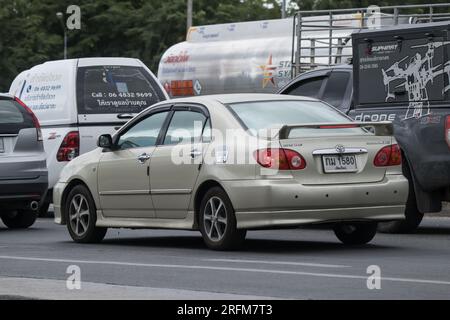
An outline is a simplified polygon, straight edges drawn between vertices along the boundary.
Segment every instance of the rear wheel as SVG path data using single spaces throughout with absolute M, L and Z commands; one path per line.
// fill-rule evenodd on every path
M 340 223 L 334 226 L 333 230 L 337 238 L 343 243 L 349 245 L 360 245 L 368 243 L 373 239 L 376 234 L 377 230 L 377 223 L 371 222 L 356 222 L 352 223 Z
M 424 214 L 419 211 L 417 205 L 416 198 L 414 190 L 414 186 L 412 182 L 412 179 L 408 171 L 403 173 L 407 176 L 409 183 L 409 190 L 408 197 L 405 210 L 405 220 L 379 223 L 378 230 L 383 233 L 408 233 L 412 232 L 416 230 L 420 224 L 423 218 Z
M 97 218 L 96 211 L 96 207 L 93 199 L 88 189 L 82 185 L 77 185 L 70 191 L 65 204 L 65 211 L 67 214 L 67 228 L 73 240 L 80 243 L 96 243 L 101 242 L 106 234 L 108 228 L 102 228 L 96 227 L 96 222 Z
M 38 213 L 39 217 L 47 217 L 49 216 L 48 211 L 50 204 L 50 202 L 43 202 L 39 209 Z
M 224 190 L 219 187 L 213 187 L 204 196 L 200 206 L 199 223 L 200 229 L 205 243 L 210 249 L 217 250 L 228 250 L 235 249 L 242 245 L 245 239 L 246 234 L 246 230 L 238 230 L 236 226 L 236 219 L 231 202 Z
M 24 229 L 29 227 L 33 225 L 35 222 L 37 218 L 37 212 L 29 210 L 18 210 L 14 211 L 8 212 L 6 214 L 2 215 L 2 218 L 1 218 L 3 222 L 8 228 L 13 229 Z

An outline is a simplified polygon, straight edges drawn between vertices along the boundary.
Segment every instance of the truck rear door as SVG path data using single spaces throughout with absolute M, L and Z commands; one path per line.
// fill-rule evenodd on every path
M 83 153 L 92 150 L 96 145 L 96 140 L 99 135 L 108 133 L 113 135 L 116 129 L 121 126 L 132 117 L 154 104 L 166 98 L 157 80 L 142 66 L 122 65 L 94 65 L 92 66 L 84 66 L 78 67 L 77 78 L 77 96 L 78 118 L 80 137 L 80 152 Z

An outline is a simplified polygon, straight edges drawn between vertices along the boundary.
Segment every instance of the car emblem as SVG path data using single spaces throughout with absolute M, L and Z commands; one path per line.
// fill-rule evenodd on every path
M 345 147 L 342 145 L 336 145 L 336 146 L 335 148 L 338 153 L 342 153 L 341 154 L 345 152 Z

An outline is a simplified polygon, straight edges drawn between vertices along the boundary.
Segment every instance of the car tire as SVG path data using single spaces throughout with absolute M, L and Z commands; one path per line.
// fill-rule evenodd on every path
M 73 240 L 79 243 L 98 243 L 102 241 L 106 234 L 108 228 L 96 227 L 97 216 L 95 203 L 89 190 L 83 185 L 76 185 L 69 193 L 64 205 L 68 230 Z
M 45 217 L 49 217 L 49 213 L 48 212 L 50 204 L 49 202 L 43 202 L 39 209 L 38 214 L 38 216 L 42 218 Z
M 205 194 L 201 202 L 199 216 L 199 227 L 205 243 L 208 248 L 215 250 L 231 250 L 239 248 L 244 242 L 246 235 L 246 230 L 237 229 L 236 218 L 232 204 L 226 192 L 221 187 L 213 187 Z
M 419 211 L 417 207 L 416 196 L 415 197 L 414 187 L 409 178 L 409 190 L 408 197 L 405 210 L 405 220 L 385 222 L 379 223 L 378 230 L 383 233 L 400 234 L 409 233 L 413 232 L 417 229 L 421 222 L 423 218 L 424 214 Z
M 333 229 L 336 236 L 341 242 L 347 245 L 360 245 L 369 243 L 373 239 L 376 234 L 377 230 L 377 223 L 373 222 L 356 222 L 352 223 L 340 223 L 335 225 Z
M 37 218 L 37 212 L 29 210 L 15 210 L 17 211 L 12 211 L 2 215 L 1 219 L 6 226 L 11 229 L 24 229 L 28 228 L 34 224 Z

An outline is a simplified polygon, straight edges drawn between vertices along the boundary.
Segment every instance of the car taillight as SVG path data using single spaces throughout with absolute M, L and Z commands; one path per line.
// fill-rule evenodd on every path
M 450 149 L 450 116 L 449 114 L 446 118 L 445 131 L 445 138 L 447 143 Z
M 268 148 L 266 149 L 261 149 L 254 152 L 254 157 L 258 164 L 265 168 L 281 170 L 300 170 L 306 168 L 306 162 L 304 158 L 297 152 L 293 150 L 288 149 L 276 148 Z
M 67 133 L 62 142 L 57 154 L 57 160 L 60 162 L 70 161 L 72 160 L 79 155 L 79 132 L 77 131 L 73 131 L 68 133 Z
M 402 162 L 401 150 L 397 144 L 396 144 L 384 147 L 380 150 L 378 152 L 375 157 L 374 161 L 374 165 L 377 167 L 393 166 L 400 165 Z
M 36 129 L 37 133 L 37 140 L 39 141 L 43 141 L 43 138 L 41 129 L 39 121 L 32 110 L 22 101 L 19 98 L 15 97 L 14 100 L 22 106 L 27 112 L 31 117 L 34 125 Z

